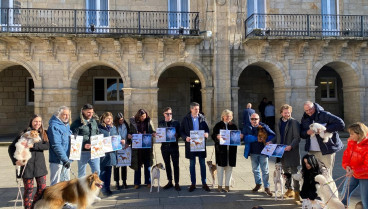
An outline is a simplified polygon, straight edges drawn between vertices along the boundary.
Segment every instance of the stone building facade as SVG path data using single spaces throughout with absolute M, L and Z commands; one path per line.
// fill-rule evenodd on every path
M 172 105 L 175 118 L 180 120 L 188 112 L 190 101 L 197 101 L 210 124 L 215 124 L 219 119 L 223 109 L 234 110 L 234 120 L 241 124 L 243 110 L 248 102 L 253 103 L 255 110 L 264 96 L 275 103 L 276 109 L 286 102 L 294 107 L 293 116 L 299 120 L 303 113 L 303 101 L 308 100 L 317 101 L 327 110 L 342 117 L 347 124 L 357 121 L 368 123 L 368 52 L 367 48 L 368 32 L 368 19 L 364 14 L 368 7 L 368 2 L 348 0 L 325 0 L 330 4 L 327 10 L 321 1 L 282 0 L 268 1 L 243 0 L 239 1 L 223 0 L 210 1 L 206 0 L 165 0 L 151 1 L 147 0 L 121 1 L 102 0 L 70 1 L 60 0 L 16 1 L 2 1 L 0 39 L 0 134 L 15 133 L 25 127 L 31 114 L 40 113 L 47 121 L 55 110 L 62 105 L 71 106 L 73 118 L 79 117 L 80 107 L 86 103 L 92 103 L 100 115 L 103 111 L 123 112 L 127 118 L 133 116 L 139 108 L 145 108 L 155 123 L 162 118 L 162 108 Z M 118 12 L 121 16 L 116 19 L 109 13 L 109 21 L 105 29 L 97 25 L 105 26 L 103 21 L 94 26 L 96 30 L 91 32 L 92 26 L 86 23 L 85 33 L 72 33 L 58 27 L 64 24 L 66 11 L 72 10 L 76 13 L 91 8 L 112 11 L 142 11 L 139 17 L 146 34 L 140 33 L 132 29 L 121 29 L 121 33 L 112 30 L 109 25 L 118 24 L 112 20 L 137 21 L 126 12 Z M 155 11 L 173 11 L 174 5 L 182 12 L 198 12 L 198 34 L 193 34 L 184 27 L 184 33 L 178 25 L 171 26 L 174 30 L 166 31 L 160 26 L 163 33 L 154 34 L 157 28 L 150 28 L 149 23 L 163 24 L 169 17 Z M 27 32 L 26 20 L 32 20 L 45 26 L 38 31 Z M 47 23 L 55 13 L 50 13 L 47 9 L 58 9 L 59 18 Z M 306 23 L 305 18 L 310 22 L 305 30 L 296 28 Z M 344 19 L 344 15 L 356 15 L 357 20 Z M 43 11 L 33 13 L 27 8 L 38 8 Z M 52 32 L 43 32 L 53 27 L 60 28 Z M 152 11 L 150 15 L 144 16 L 143 11 Z M 320 16 L 327 11 L 333 15 Z M 11 23 L 10 18 L 19 18 Z M 309 16 L 296 16 L 302 13 Z M 100 16 L 107 14 L 101 11 Z M 317 30 L 319 24 L 322 30 Z

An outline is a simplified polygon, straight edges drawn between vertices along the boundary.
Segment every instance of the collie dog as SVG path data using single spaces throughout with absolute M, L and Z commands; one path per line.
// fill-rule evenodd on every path
M 29 147 L 35 143 L 37 143 L 41 141 L 38 131 L 34 130 L 30 131 L 28 131 L 22 135 L 16 144 L 15 143 L 16 150 L 14 154 L 14 158 L 21 162 L 23 166 L 25 165 L 32 156 Z M 16 167 L 17 171 L 17 175 L 20 176 L 20 166 L 17 165 Z
M 61 209 L 65 203 L 76 204 L 78 209 L 85 209 L 89 206 L 96 200 L 101 200 L 98 196 L 99 192 L 103 185 L 103 182 L 99 178 L 97 172 L 89 175 L 81 178 L 68 181 L 61 182 L 50 187 L 49 187 L 44 191 L 42 199 L 38 201 L 35 205 L 35 209 Z

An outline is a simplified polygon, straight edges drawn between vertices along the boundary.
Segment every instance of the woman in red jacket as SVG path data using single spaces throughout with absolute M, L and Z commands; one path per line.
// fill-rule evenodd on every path
M 344 151 L 342 163 L 343 168 L 346 170 L 346 177 L 352 177 L 345 180 L 343 191 L 344 197 L 342 201 L 344 205 L 348 205 L 350 197 L 356 188 L 360 185 L 361 198 L 364 209 L 368 209 L 368 127 L 362 123 L 358 122 L 349 126 L 348 130 L 350 134 L 348 141 L 347 149 Z

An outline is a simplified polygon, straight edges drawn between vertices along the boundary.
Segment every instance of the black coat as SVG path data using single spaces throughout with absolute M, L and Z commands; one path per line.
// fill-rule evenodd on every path
M 45 142 L 42 138 L 42 134 L 40 134 L 41 138 L 41 142 L 35 143 L 33 148 L 29 148 L 32 156 L 28 162 L 27 163 L 26 168 L 23 174 L 22 178 L 32 178 L 44 176 L 48 174 L 46 166 L 45 159 L 43 151 L 49 149 L 49 142 Z M 14 158 L 14 154 L 16 150 L 15 144 L 16 144 L 22 135 L 24 133 L 29 130 L 25 130 L 24 132 L 17 136 L 8 149 L 9 156 L 11 159 L 14 166 L 17 160 L 17 159 Z M 22 174 L 24 167 L 22 165 L 20 173 Z
M 205 147 L 205 151 L 199 152 L 191 152 L 190 149 L 190 142 L 186 142 L 186 137 L 190 137 L 190 131 L 193 130 L 193 124 L 191 116 L 191 113 L 188 113 L 183 119 L 181 125 L 181 136 L 182 138 L 185 142 L 185 158 L 190 159 L 195 157 L 198 156 L 202 158 L 206 158 L 206 149 Z M 199 130 L 204 130 L 205 133 L 209 133 L 209 128 L 206 122 L 205 117 L 201 114 L 199 114 Z
M 180 137 L 180 123 L 177 121 L 173 119 L 172 118 L 171 123 L 169 127 L 167 123 L 165 120 L 160 121 L 158 125 L 158 128 L 175 127 L 176 133 L 176 142 L 163 142 L 161 146 L 161 149 L 165 150 L 168 149 L 173 148 L 178 151 L 178 140 Z
M 212 136 L 213 141 L 214 139 L 215 144 L 216 162 L 219 166 L 224 167 L 230 165 L 228 166 L 234 167 L 236 166 L 237 146 L 220 145 L 217 136 L 220 132 L 220 129 L 226 129 L 226 124 L 222 121 L 220 121 L 214 126 Z M 229 124 L 228 125 L 228 130 L 238 130 L 237 126 L 233 123 Z M 228 146 L 229 148 L 229 154 L 228 151 Z M 229 155 L 229 160 L 227 159 L 228 157 Z

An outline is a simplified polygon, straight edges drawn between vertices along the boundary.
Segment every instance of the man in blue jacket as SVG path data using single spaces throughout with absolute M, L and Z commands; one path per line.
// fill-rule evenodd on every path
M 303 116 L 301 120 L 301 138 L 306 139 L 305 149 L 309 154 L 313 154 L 319 161 L 323 162 L 328 169 L 331 177 L 335 159 L 335 153 L 343 148 L 343 144 L 339 137 L 338 131 L 342 131 L 344 129 L 345 125 L 342 119 L 326 111 L 318 104 L 307 100 L 304 104 L 304 112 Z M 323 139 L 319 135 L 308 127 L 313 123 L 317 123 L 321 124 L 325 126 L 327 132 L 333 133 L 333 137 L 329 139 L 327 143 L 323 143 Z
M 50 184 L 51 186 L 62 181 L 66 181 L 70 180 L 70 163 L 69 158 L 70 146 L 70 136 L 71 134 L 69 122 L 70 120 L 70 109 L 65 106 L 61 106 L 55 114 L 51 118 L 49 121 L 49 127 L 47 132 L 49 140 L 50 146 L 49 152 L 50 172 Z
M 204 130 L 205 134 L 204 135 L 206 139 L 208 138 L 209 128 L 207 124 L 203 115 L 199 113 L 199 104 L 195 102 L 190 104 L 190 112 L 183 119 L 181 125 L 181 136 L 185 143 L 185 157 L 190 160 L 190 167 L 191 185 L 188 189 L 190 193 L 196 189 L 196 182 L 195 165 L 196 157 L 198 156 L 200 167 L 202 184 L 202 188 L 206 191 L 210 191 L 210 190 L 206 183 L 206 169 L 205 165 L 206 151 L 194 152 L 190 152 L 190 140 L 191 142 L 190 133 L 191 130 Z
M 269 179 L 269 175 L 268 156 L 261 153 L 265 145 L 263 142 L 259 142 L 259 140 L 264 140 L 267 142 L 271 141 L 275 137 L 275 133 L 264 123 L 260 122 L 259 114 L 255 113 L 251 115 L 251 124 L 247 126 L 244 126 L 243 130 L 245 145 L 244 158 L 248 158 L 249 154 L 251 156 L 252 172 L 253 172 L 256 185 L 252 190 L 254 192 L 258 192 L 262 184 L 262 180 L 264 185 L 265 191 L 267 195 L 272 196 L 270 189 Z M 258 139 L 258 127 L 261 126 L 266 130 L 268 136 L 267 139 Z M 262 172 L 262 177 L 261 179 L 261 175 L 260 168 Z

